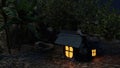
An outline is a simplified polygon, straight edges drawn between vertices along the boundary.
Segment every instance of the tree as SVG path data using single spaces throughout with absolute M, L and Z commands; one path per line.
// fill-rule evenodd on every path
M 4 11 L 3 9 L 6 5 L 6 0 L 1 0 L 0 3 L 1 3 L 0 7 L 1 13 L 0 13 L 3 17 L 5 27 L 6 37 L 8 49 L 8 52 L 11 53 L 10 48 L 10 44 L 11 46 L 10 42 L 9 29 L 9 27 L 7 25 L 7 20 L 8 20 L 7 16 Z
M 66 29 L 73 30 L 71 29 L 77 30 L 75 29 L 79 28 L 84 32 L 88 34 L 98 34 L 103 37 L 106 38 L 111 38 L 111 39 L 116 37 L 116 35 L 119 36 L 119 18 L 120 15 L 115 12 L 117 11 L 110 7 L 112 6 L 111 5 L 112 1 L 110 0 L 107 1 L 106 3 L 102 4 L 101 5 L 100 0 L 75 0 L 77 1 L 73 0 L 56 0 L 58 1 L 54 0 L 50 1 L 50 0 L 49 1 L 43 0 L 39 0 L 40 7 L 39 8 L 40 10 L 38 11 L 42 13 L 39 14 L 40 20 L 42 22 L 48 23 L 51 27 L 52 26 L 58 30 L 60 29 L 58 28 L 62 29 Z M 118 25 L 116 25 L 117 23 Z
M 27 0 L 2 0 L 1 3 L 2 3 L 1 8 L 1 13 L 4 18 L 4 23 L 5 23 L 4 25 L 0 27 L 0 31 L 1 30 L 5 29 L 6 30 L 7 40 L 9 51 L 10 53 L 11 46 L 14 45 L 14 41 L 16 44 L 16 39 L 17 41 L 18 46 L 19 50 L 21 48 L 22 40 L 26 39 L 25 37 L 24 39 L 26 32 L 27 34 L 26 30 L 29 32 L 32 32 L 33 34 L 36 33 L 35 28 L 30 22 L 33 22 L 35 19 L 34 11 L 35 9 L 36 1 L 32 0 L 30 2 Z M 32 33 L 28 34 L 30 33 L 28 33 L 27 37 L 28 36 Z M 18 31 L 14 33 L 12 31 Z M 15 37 L 13 36 L 18 35 Z M 18 34 L 15 34 L 16 33 Z

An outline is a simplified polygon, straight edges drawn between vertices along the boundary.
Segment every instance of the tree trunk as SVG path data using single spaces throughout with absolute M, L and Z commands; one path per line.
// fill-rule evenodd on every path
M 11 52 L 10 48 L 11 50 L 10 45 L 11 45 L 10 42 L 9 32 L 10 34 L 9 29 L 9 28 L 7 24 L 7 16 L 2 8 L 6 5 L 6 0 L 2 0 L 1 13 L 3 17 L 4 21 L 5 28 L 6 38 L 8 50 L 9 54 L 11 54 Z

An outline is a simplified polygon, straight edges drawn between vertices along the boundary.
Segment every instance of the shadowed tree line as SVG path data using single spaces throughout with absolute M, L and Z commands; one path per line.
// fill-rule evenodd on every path
M 110 0 L 104 4 L 102 4 L 101 5 L 100 0 L 0 0 L 0 15 L 3 17 L 0 19 L 3 19 L 4 25 L 0 25 L 0 31 L 3 31 L 5 28 L 8 48 L 9 49 L 10 49 L 12 45 L 13 49 L 17 45 L 18 48 L 21 48 L 21 46 L 23 43 L 27 43 L 34 44 L 34 42 L 41 40 L 48 41 L 50 41 L 58 31 L 63 29 L 68 30 L 74 30 L 81 29 L 82 31 L 83 32 L 87 34 L 97 34 L 107 39 L 120 39 L 120 16 L 119 11 L 118 11 L 113 8 L 111 8 L 111 5 L 112 1 Z M 51 33 L 48 29 L 48 27 L 52 27 L 54 31 L 52 32 Z

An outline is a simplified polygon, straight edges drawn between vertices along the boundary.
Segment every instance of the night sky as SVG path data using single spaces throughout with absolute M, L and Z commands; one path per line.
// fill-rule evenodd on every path
M 120 11 L 120 0 L 113 0 L 111 8 L 112 7 L 116 9 L 119 9 Z M 101 0 L 102 3 L 106 3 L 107 0 Z
M 120 9 L 120 0 L 113 0 L 113 7 L 117 9 Z

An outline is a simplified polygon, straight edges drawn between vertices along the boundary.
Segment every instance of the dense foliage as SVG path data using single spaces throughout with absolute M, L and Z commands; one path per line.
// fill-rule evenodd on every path
M 98 34 L 103 37 L 107 38 L 116 39 L 116 38 L 119 39 L 120 35 L 120 29 L 119 31 L 120 25 L 120 15 L 116 10 L 111 8 L 110 5 L 112 1 L 109 0 L 107 3 L 103 4 L 100 3 L 100 0 L 6 0 L 4 1 L 6 1 L 4 6 L 1 6 L 1 10 L 3 10 L 8 19 L 7 20 L 7 24 L 4 24 L 6 25 L 0 27 L 0 29 L 7 25 L 7 26 L 12 27 L 13 27 L 12 24 L 20 24 L 18 25 L 22 27 L 20 28 L 23 32 L 24 34 L 25 29 L 27 29 L 33 33 L 37 38 L 40 31 L 37 32 L 35 28 L 40 27 L 35 25 L 36 24 L 44 23 L 48 25 L 46 26 L 51 26 L 55 29 L 59 31 L 60 29 L 75 30 L 80 29 L 84 32 L 88 34 Z M 0 2 L 1 4 L 4 0 L 0 0 L 2 2 Z M 33 23 L 31 24 L 35 26 L 31 26 L 30 22 L 31 23 Z
M 39 11 L 40 22 L 44 22 L 49 24 L 49 25 L 54 27 L 55 28 L 59 30 L 60 29 L 64 29 L 75 30 L 80 28 L 82 31 L 88 34 L 99 34 L 99 35 L 108 39 L 114 39 L 112 38 L 117 39 L 120 37 L 120 29 L 119 31 L 120 25 L 120 14 L 116 12 L 118 12 L 118 11 L 112 8 L 111 9 L 111 5 L 112 1 L 108 0 L 109 1 L 104 4 L 102 4 L 101 5 L 100 0 L 56 0 L 58 1 L 54 0 L 39 0 L 39 2 L 37 3 L 39 3 L 38 7 Z

